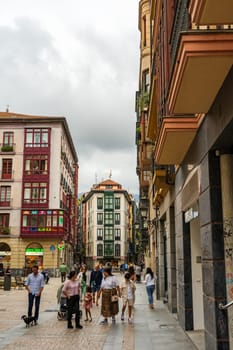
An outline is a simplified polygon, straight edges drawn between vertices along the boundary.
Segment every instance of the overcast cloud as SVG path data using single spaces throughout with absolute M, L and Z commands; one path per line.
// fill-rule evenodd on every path
M 0 91 L 0 110 L 4 111 L 9 103 L 10 111 L 29 114 L 66 116 L 79 159 L 79 192 L 89 191 L 93 184 L 109 177 L 111 171 L 113 180 L 118 182 L 131 193 L 138 193 L 138 180 L 136 174 L 135 117 L 135 92 L 138 88 L 139 52 L 138 9 L 138 0 L 14 0 L 0 2 L 0 74 L 1 78 Z

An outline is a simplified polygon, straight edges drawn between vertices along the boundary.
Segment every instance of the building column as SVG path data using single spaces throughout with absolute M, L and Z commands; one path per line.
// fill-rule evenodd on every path
M 233 236 L 233 180 L 232 182 L 233 174 L 233 154 L 225 154 L 220 156 L 221 178 L 222 200 L 223 221 L 224 239 L 224 255 L 225 259 L 226 281 L 226 292 L 227 302 L 233 301 Z M 233 349 L 233 327 L 232 323 L 233 317 L 233 308 L 231 305 L 226 312 L 228 316 L 229 334 L 230 349 Z
M 169 311 L 173 313 L 177 311 L 177 307 L 176 280 L 176 256 L 175 237 L 175 233 L 174 212 L 174 207 L 170 207 L 167 213 L 167 221 L 168 225 L 167 232 L 167 262 L 168 262 L 167 266 L 168 270 L 168 307 Z
M 213 152 L 209 152 L 203 159 L 201 163 L 201 168 L 199 206 L 200 225 L 202 256 L 203 295 L 204 311 L 205 341 L 205 348 L 213 350 L 229 349 L 228 334 L 228 324 L 226 312 L 219 309 L 219 302 L 224 302 L 226 297 L 225 278 L 224 245 L 223 229 L 222 206 L 220 167 L 220 158 Z

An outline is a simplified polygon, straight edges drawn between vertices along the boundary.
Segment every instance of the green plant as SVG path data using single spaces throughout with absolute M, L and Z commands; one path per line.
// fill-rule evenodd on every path
M 137 108 L 140 113 L 143 110 L 148 108 L 149 104 L 149 94 L 146 90 L 145 92 L 141 92 L 138 97 L 137 100 Z
M 8 227 L 5 227 L 1 228 L 0 232 L 3 234 L 7 235 L 10 234 L 10 228 Z
M 1 147 L 1 151 L 4 152 L 12 152 L 13 150 L 13 145 L 4 145 Z

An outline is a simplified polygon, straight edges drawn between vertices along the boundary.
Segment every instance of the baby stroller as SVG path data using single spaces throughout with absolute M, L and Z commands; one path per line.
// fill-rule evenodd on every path
M 61 297 L 60 308 L 57 314 L 57 319 L 60 320 L 67 320 L 67 311 L 66 298 Z
M 67 320 L 67 311 L 66 298 L 64 294 L 62 293 L 62 289 L 64 285 L 64 283 L 58 288 L 57 293 L 57 300 L 59 305 L 60 303 L 60 307 L 59 310 L 57 314 L 57 319 L 60 320 Z M 80 310 L 80 319 L 82 316 L 82 310 Z

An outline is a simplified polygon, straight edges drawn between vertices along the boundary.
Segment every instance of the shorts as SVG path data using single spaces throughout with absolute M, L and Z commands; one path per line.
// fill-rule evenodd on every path
M 123 306 L 126 306 L 128 303 L 129 306 L 133 306 L 134 304 L 134 299 L 125 299 L 124 297 L 123 302 Z

